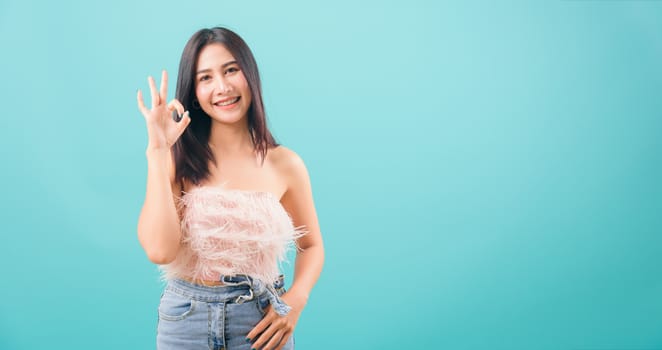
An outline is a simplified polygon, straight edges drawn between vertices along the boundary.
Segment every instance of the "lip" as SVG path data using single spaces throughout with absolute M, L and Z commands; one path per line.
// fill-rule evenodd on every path
M 233 108 L 237 106 L 241 100 L 241 96 L 232 96 L 234 97 L 230 97 L 223 99 L 218 100 L 212 103 L 214 107 L 214 108 L 218 108 L 224 110 L 228 110 Z M 235 103 L 229 104 L 231 105 L 221 106 L 217 105 L 218 103 L 222 103 L 231 100 L 235 99 L 238 98 L 238 99 Z
M 230 100 L 240 97 L 239 95 L 237 96 L 230 96 L 226 98 L 220 99 L 213 102 L 212 102 L 213 104 L 220 103 Z

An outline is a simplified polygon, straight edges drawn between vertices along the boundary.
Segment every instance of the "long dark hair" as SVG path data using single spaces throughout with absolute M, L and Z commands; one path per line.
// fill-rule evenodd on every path
M 197 60 L 202 49 L 209 44 L 216 43 L 222 44 L 235 58 L 247 81 L 252 98 L 251 104 L 247 113 L 249 133 L 255 150 L 264 162 L 268 149 L 278 145 L 268 129 L 262 96 L 260 79 L 257 64 L 250 49 L 243 39 L 231 30 L 220 27 L 216 27 L 208 29 L 201 29 L 191 37 L 184 48 L 180 62 L 176 92 L 176 97 L 189 112 L 191 120 L 190 124 L 175 144 L 173 149 L 176 169 L 175 179 L 179 184 L 185 178 L 197 186 L 210 176 L 209 161 L 217 164 L 208 142 L 211 129 L 211 119 L 199 106 L 195 108 L 193 102 L 196 98 L 195 91 L 195 81 Z

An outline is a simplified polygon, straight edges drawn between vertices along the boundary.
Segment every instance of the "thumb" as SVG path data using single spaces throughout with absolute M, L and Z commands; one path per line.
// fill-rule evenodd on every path
M 191 119 L 189 115 L 189 111 L 187 111 L 182 115 L 182 119 L 177 123 L 178 129 L 177 127 L 177 132 L 176 139 L 178 139 L 182 134 L 190 123 Z

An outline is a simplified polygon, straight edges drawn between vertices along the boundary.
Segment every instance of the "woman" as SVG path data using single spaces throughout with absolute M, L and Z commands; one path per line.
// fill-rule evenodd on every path
M 149 141 L 146 153 L 148 166 L 146 196 L 138 224 L 138 238 L 149 259 L 160 266 L 167 284 L 160 301 L 157 340 L 157 349 L 294 349 L 294 328 L 322 269 L 324 252 L 308 174 L 303 162 L 295 152 L 277 144 L 267 127 L 257 66 L 250 49 L 238 35 L 227 29 L 218 27 L 197 31 L 186 44 L 181 58 L 175 99 L 167 103 L 167 73 L 163 71 L 159 90 L 152 76 L 148 78 L 151 95 L 151 108 L 146 108 L 141 90 L 137 94 L 138 106 L 146 121 Z M 290 290 L 286 291 L 277 265 L 294 244 L 297 249 L 294 277 Z

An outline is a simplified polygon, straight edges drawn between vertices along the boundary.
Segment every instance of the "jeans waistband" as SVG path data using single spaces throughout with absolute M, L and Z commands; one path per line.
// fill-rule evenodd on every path
M 169 281 L 166 289 L 181 295 L 183 295 L 195 300 L 209 302 L 224 302 L 241 303 L 265 296 L 267 297 L 274 310 L 278 315 L 283 316 L 287 314 L 292 308 L 282 301 L 278 294 L 277 289 L 284 288 L 284 275 L 280 275 L 278 279 L 272 284 L 268 284 L 258 279 L 245 275 L 237 275 L 229 276 L 221 275 L 220 280 L 225 284 L 217 286 L 208 286 L 196 284 L 180 279 L 174 279 Z
M 275 288 L 282 288 L 284 281 L 284 276 L 280 275 L 276 282 L 272 284 L 268 284 L 258 279 L 254 279 L 251 277 L 246 275 L 226 276 L 222 275 L 220 280 L 229 286 L 238 286 L 245 285 L 249 286 L 249 295 L 245 296 L 239 296 L 236 302 L 239 303 L 261 297 L 262 295 L 266 295 L 275 312 L 281 316 L 285 316 L 291 309 L 291 307 L 282 301 Z

